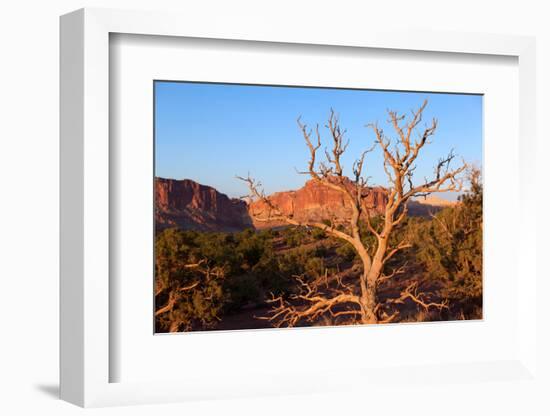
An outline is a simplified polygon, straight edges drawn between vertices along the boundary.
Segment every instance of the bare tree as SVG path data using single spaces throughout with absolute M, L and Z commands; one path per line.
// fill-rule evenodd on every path
M 391 232 L 407 217 L 407 205 L 410 198 L 441 192 L 458 191 L 462 190 L 462 181 L 459 176 L 466 168 L 465 162 L 457 168 L 450 167 L 456 156 L 452 151 L 436 163 L 433 176 L 415 184 L 413 178 L 417 159 L 423 148 L 429 143 L 437 128 L 437 119 L 419 130 L 427 100 L 417 110 L 413 110 L 408 118 L 393 111 L 388 111 L 389 121 L 397 137 L 390 139 L 376 123 L 366 126 L 373 130 L 375 137 L 373 146 L 362 153 L 352 166 L 353 177 L 349 178 L 344 175 L 342 156 L 350 143 L 345 138 L 346 131 L 341 128 L 338 116 L 332 109 L 326 127 L 330 134 L 332 145 L 330 150 L 325 149 L 325 160 L 319 163 L 317 159 L 322 143 L 318 124 L 313 132 L 298 118 L 297 122 L 310 154 L 307 170 L 299 173 L 307 175 L 320 184 L 341 193 L 350 203 L 352 213 L 346 228 L 337 228 L 335 223 L 302 222 L 285 213 L 264 193 L 261 183 L 250 177 L 237 177 L 247 184 L 252 199 L 261 200 L 268 213 L 252 213 L 257 221 L 281 220 L 292 225 L 320 228 L 330 235 L 348 242 L 356 251 L 362 262 L 363 270 L 355 284 L 345 284 L 340 281 L 335 287 L 330 288 L 318 281 L 308 282 L 301 276 L 296 276 L 300 291 L 289 299 L 274 297 L 269 301 L 274 305 L 269 319 L 280 325 L 294 326 L 302 320 L 311 322 L 324 314 L 334 317 L 345 315 L 356 323 L 375 323 L 390 322 L 398 316 L 398 312 L 387 313 L 388 306 L 409 299 L 424 308 L 446 308 L 446 303 L 429 302 L 416 284 L 410 285 L 397 298 L 381 301 L 377 295 L 379 284 L 403 272 L 402 267 L 385 274 L 384 267 L 396 253 L 411 246 L 406 240 L 390 245 Z M 366 155 L 378 146 L 383 155 L 383 168 L 388 180 L 387 201 L 380 226 L 373 225 L 373 207 L 366 202 L 371 191 L 363 174 Z M 375 242 L 370 246 L 364 243 L 363 233 L 373 234 Z M 367 227 L 360 227 L 362 219 Z

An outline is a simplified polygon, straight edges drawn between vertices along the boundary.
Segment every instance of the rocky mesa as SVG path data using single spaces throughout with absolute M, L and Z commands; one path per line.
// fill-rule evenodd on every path
M 344 193 L 324 185 L 314 180 L 310 180 L 301 188 L 294 191 L 277 192 L 270 196 L 271 201 L 277 206 L 284 215 L 291 216 L 295 220 L 301 222 L 331 220 L 338 222 L 344 221 L 351 217 L 352 213 L 351 203 Z M 365 197 L 364 202 L 372 214 L 379 214 L 384 211 L 387 201 L 387 194 L 384 188 L 380 187 L 364 188 Z M 269 211 L 264 202 L 256 201 L 249 205 L 249 211 L 256 228 L 261 228 L 282 225 L 281 222 L 274 221 L 266 222 L 260 220 L 269 216 Z M 352 182 L 348 181 L 346 186 L 353 187 Z
M 203 185 L 189 179 L 180 180 L 155 178 L 155 226 L 157 231 L 172 227 L 190 230 L 205 231 L 221 231 L 226 232 L 239 231 L 249 228 L 266 228 L 286 225 L 284 221 L 271 220 L 266 222 L 265 218 L 269 215 L 269 208 L 261 201 L 256 201 L 249 204 L 239 199 L 233 199 L 209 186 Z M 299 222 L 331 220 L 337 223 L 347 221 L 352 213 L 350 202 L 342 192 L 323 185 L 313 180 L 308 180 L 301 189 L 274 193 L 269 197 L 283 214 L 289 216 Z M 425 199 L 411 200 L 409 204 L 409 214 L 415 216 L 427 216 L 445 207 L 457 203 L 433 197 L 429 197 Z M 387 202 L 387 193 L 383 187 L 370 187 L 364 189 L 366 206 L 372 215 L 383 213 Z M 347 186 L 353 186 L 350 181 Z
M 188 179 L 181 180 L 157 178 L 155 180 L 155 226 L 158 231 L 166 228 L 175 227 L 192 230 L 203 231 L 238 231 L 254 226 L 248 214 L 247 205 L 244 201 L 233 199 L 209 186 L 203 185 Z

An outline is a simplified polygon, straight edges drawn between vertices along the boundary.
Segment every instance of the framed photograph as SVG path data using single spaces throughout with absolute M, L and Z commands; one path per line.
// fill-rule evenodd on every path
M 157 80 L 154 84 L 155 205 L 155 333 L 441 321 L 482 319 L 483 273 L 482 95 L 408 92 L 316 87 L 250 85 Z M 261 182 L 249 173 L 240 176 L 234 172 L 253 169 L 264 178 Z M 304 118 L 327 117 L 310 128 Z M 388 133 L 379 121 L 365 122 L 364 117 L 382 121 L 395 131 Z M 413 108 L 408 115 L 389 108 Z M 466 155 L 457 164 L 457 154 Z
M 361 30 L 356 33 L 249 25 L 236 35 L 228 22 L 205 26 L 182 15 L 87 9 L 61 17 L 61 397 L 82 407 L 282 394 L 337 392 L 368 394 L 380 409 L 389 386 L 405 391 L 436 383 L 447 385 L 438 400 L 453 394 L 456 381 L 496 399 L 500 382 L 538 389 L 536 346 L 536 285 L 533 232 L 537 221 L 528 213 L 532 187 L 535 100 L 534 39 L 513 36 Z M 509 227 L 509 217 L 521 218 L 521 227 Z

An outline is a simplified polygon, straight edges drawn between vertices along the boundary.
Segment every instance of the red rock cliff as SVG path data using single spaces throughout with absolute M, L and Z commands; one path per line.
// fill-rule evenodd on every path
M 191 180 L 179 180 L 155 178 L 155 222 L 157 230 L 172 227 L 202 231 L 239 231 L 249 227 L 262 228 L 286 225 L 286 223 L 279 221 L 266 222 L 253 220 L 253 217 L 265 217 L 268 211 L 263 203 L 258 201 L 248 205 L 243 201 L 230 198 L 211 187 L 200 184 Z M 279 192 L 270 196 L 271 200 L 285 215 L 292 215 L 296 221 L 321 221 L 333 218 L 338 222 L 345 222 L 350 218 L 352 210 L 349 200 L 340 192 L 310 180 L 300 189 L 293 191 Z M 386 190 L 380 186 L 363 190 L 367 195 L 365 202 L 373 213 L 383 213 L 387 202 Z M 409 215 L 426 216 L 443 208 L 428 201 L 415 201 L 409 202 Z M 347 186 L 352 186 L 349 181 Z
M 188 179 L 180 180 L 155 178 L 155 224 L 157 230 L 172 227 L 202 231 L 236 231 L 253 226 L 248 213 L 246 203 L 240 200 L 230 198 L 211 187 L 203 185 Z
M 334 217 L 338 220 L 345 220 L 351 217 L 352 209 L 349 201 L 343 193 L 323 185 L 311 179 L 301 188 L 295 191 L 279 192 L 272 195 L 270 197 L 274 204 L 286 215 L 292 215 L 295 220 L 300 221 L 320 221 L 330 219 Z M 368 196 L 365 199 L 365 203 L 372 208 L 372 212 L 377 213 L 383 213 L 387 202 L 387 195 L 384 188 L 378 187 L 364 189 Z M 252 217 L 256 216 L 261 218 L 267 215 L 266 205 L 259 201 L 256 201 L 249 205 L 249 211 Z M 277 225 L 282 225 L 282 223 L 274 222 L 267 223 L 260 221 L 255 221 L 255 226 L 259 228 Z M 350 182 L 347 186 L 352 186 Z

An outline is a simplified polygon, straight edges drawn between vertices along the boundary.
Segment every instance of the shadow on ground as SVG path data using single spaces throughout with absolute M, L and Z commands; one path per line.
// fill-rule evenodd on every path
M 45 395 L 50 397 L 51 398 L 55 399 L 59 399 L 59 385 L 57 384 L 37 384 L 39 385 L 35 385 L 36 390 L 40 391 L 41 392 Z

